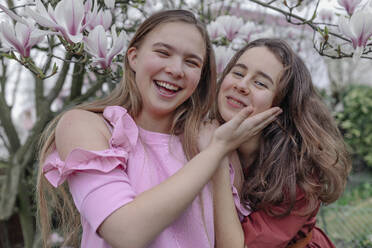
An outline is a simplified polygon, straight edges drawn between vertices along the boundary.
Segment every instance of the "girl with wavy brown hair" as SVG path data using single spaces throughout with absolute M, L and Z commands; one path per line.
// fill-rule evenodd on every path
M 229 122 L 217 129 L 209 146 L 199 154 L 196 139 L 200 123 L 210 108 L 215 96 L 215 64 L 213 52 L 205 27 L 191 12 L 183 10 L 169 10 L 154 14 L 142 23 L 129 44 L 125 58 L 124 77 L 113 92 L 103 99 L 79 106 L 62 114 L 53 120 L 43 135 L 37 191 L 39 214 L 45 248 L 52 245 L 48 242 L 50 227 L 59 228 L 65 239 L 63 246 L 108 248 L 113 247 L 150 247 L 154 248 L 193 247 L 214 247 L 214 234 L 212 196 L 207 184 L 223 157 L 250 137 L 249 130 L 263 127 L 273 120 L 274 116 L 280 112 L 279 108 L 272 108 L 256 118 L 247 118 L 247 108 L 243 110 Z M 81 230 L 81 244 L 79 239 Z
M 321 205 L 331 203 L 338 199 L 343 192 L 351 166 L 349 156 L 342 137 L 331 115 L 313 85 L 310 73 L 301 59 L 297 56 L 286 42 L 278 39 L 259 39 L 249 43 L 235 54 L 223 72 L 218 85 L 218 95 L 212 118 L 218 120 L 221 124 L 232 119 L 242 108 L 251 107 L 253 116 L 274 106 L 280 107 L 284 111 L 272 123 L 248 141 L 240 145 L 236 152 L 230 155 L 230 168 L 235 172 L 234 183 L 238 192 L 232 192 L 230 185 L 229 166 L 225 165 L 218 170 L 214 179 L 215 199 L 216 247 L 243 247 L 244 243 L 248 248 L 295 247 L 335 247 L 332 243 L 316 225 L 316 216 Z M 232 193 L 239 195 L 243 211 L 236 212 L 236 207 L 231 197 Z M 227 239 L 231 243 L 225 243 Z

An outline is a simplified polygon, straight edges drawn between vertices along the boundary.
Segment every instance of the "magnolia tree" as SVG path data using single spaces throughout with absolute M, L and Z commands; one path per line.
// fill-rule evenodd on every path
M 318 68 L 319 59 L 309 62 L 309 53 L 315 53 L 335 59 L 350 57 L 355 61 L 372 58 L 370 37 L 372 36 L 372 1 L 366 2 L 359 0 L 338 0 L 338 7 L 334 9 L 319 9 L 320 1 L 300 0 L 227 1 L 219 0 L 212 1 L 180 0 L 147 1 L 139 0 L 52 0 L 48 1 L 34 0 L 20 1 L 0 0 L 0 85 L 0 234 L 1 247 L 8 247 L 12 245 L 8 237 L 8 228 L 13 219 L 19 220 L 25 247 L 37 246 L 38 236 L 35 226 L 35 208 L 33 202 L 33 190 L 37 168 L 36 157 L 38 138 L 49 121 L 60 112 L 83 101 L 104 95 L 113 89 L 122 76 L 122 62 L 127 43 L 139 24 L 152 13 L 161 9 L 180 8 L 191 10 L 206 24 L 216 52 L 218 74 L 220 73 L 234 52 L 247 42 L 260 37 L 279 37 L 287 39 L 298 52 L 303 55 L 310 68 Z M 57 242 L 62 238 L 54 235 L 53 240 Z

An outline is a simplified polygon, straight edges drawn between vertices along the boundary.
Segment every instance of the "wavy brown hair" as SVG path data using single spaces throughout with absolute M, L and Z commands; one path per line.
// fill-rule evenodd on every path
M 278 106 L 284 111 L 277 119 L 262 131 L 260 143 L 254 162 L 250 165 L 243 165 L 244 170 L 244 181 L 241 194 L 242 201 L 246 207 L 251 207 L 252 211 L 263 210 L 273 215 L 284 216 L 289 214 L 294 209 L 297 193 L 304 192 L 308 207 L 302 214 L 307 214 L 313 211 L 319 206 L 319 202 L 326 204 L 332 203 L 339 198 L 345 187 L 348 174 L 351 168 L 351 164 L 348 151 L 341 135 L 327 107 L 322 101 L 313 84 L 310 73 L 303 62 L 285 41 L 278 39 L 259 39 L 249 43 L 235 54 L 223 72 L 218 84 L 218 92 L 222 82 L 244 52 L 253 47 L 265 47 L 270 50 L 283 65 L 284 69 L 279 80 L 276 95 L 273 102 L 273 106 Z M 220 122 L 224 122 L 218 111 L 217 102 L 215 104 L 212 118 L 217 118 Z M 280 212 L 271 210 L 275 206 L 285 206 Z
M 216 86 L 216 77 L 215 58 L 209 37 L 204 24 L 197 19 L 192 12 L 184 10 L 166 10 L 154 14 L 148 18 L 140 25 L 127 48 L 133 47 L 140 48 L 145 37 L 157 26 L 165 23 L 174 22 L 180 22 L 194 25 L 200 33 L 205 43 L 205 52 L 200 81 L 196 89 L 188 100 L 179 106 L 175 111 L 170 133 L 176 135 L 181 135 L 182 144 L 187 158 L 190 159 L 197 154 L 197 133 L 202 120 L 209 110 L 215 98 Z M 79 235 L 81 230 L 80 221 L 80 216 L 75 207 L 69 193 L 66 183 L 55 189 L 48 183 L 42 173 L 42 167 L 46 157 L 55 147 L 54 143 L 55 139 L 55 131 L 56 125 L 63 113 L 51 121 L 47 128 L 43 133 L 40 142 L 38 181 L 37 184 L 37 197 L 38 211 L 42 233 L 44 247 L 50 246 L 47 240 L 52 226 L 57 226 L 63 228 L 61 231 L 65 239 L 64 243 L 75 246 L 79 246 Z M 128 59 L 125 55 L 124 68 L 124 75 L 122 80 L 112 92 L 105 98 L 77 106 L 74 108 L 90 111 L 101 114 L 106 106 L 117 105 L 125 107 L 134 118 L 141 112 L 142 106 L 142 100 L 135 79 L 135 72 L 130 68 Z

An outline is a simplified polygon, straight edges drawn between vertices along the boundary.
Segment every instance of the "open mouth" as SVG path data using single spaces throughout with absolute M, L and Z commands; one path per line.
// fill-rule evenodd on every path
M 235 107 L 243 108 L 247 106 L 247 105 L 240 101 L 236 99 L 229 96 L 226 97 L 229 104 Z
M 172 95 L 176 93 L 181 90 L 181 87 L 179 87 L 175 85 L 164 81 L 160 81 L 154 80 L 155 85 L 156 85 L 160 92 L 161 93 L 167 95 Z

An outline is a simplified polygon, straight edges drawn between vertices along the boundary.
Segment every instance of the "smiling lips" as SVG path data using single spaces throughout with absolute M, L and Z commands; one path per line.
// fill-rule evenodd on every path
M 181 90 L 181 87 L 178 86 L 174 84 L 164 81 L 162 81 L 154 80 L 154 82 L 161 95 L 168 97 L 174 96 L 177 92 Z
M 234 108 L 243 108 L 247 106 L 248 105 L 243 102 L 235 98 L 230 96 L 226 96 L 227 102 L 228 104 Z

